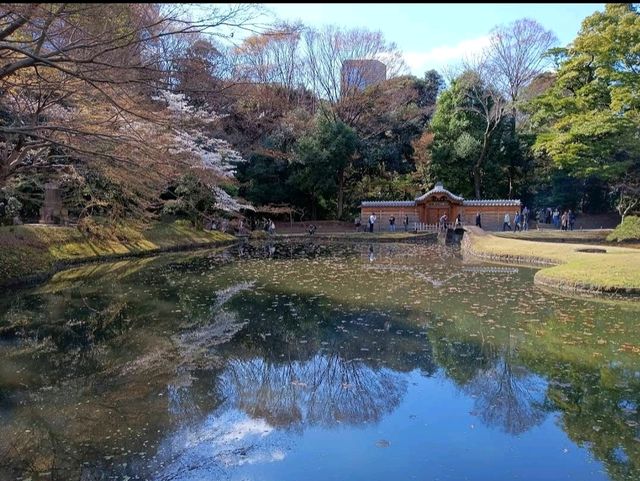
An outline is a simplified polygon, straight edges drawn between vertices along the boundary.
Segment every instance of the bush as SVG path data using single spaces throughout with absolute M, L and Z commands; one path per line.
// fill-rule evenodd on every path
M 250 233 L 250 239 L 259 239 L 261 240 L 269 238 L 269 234 L 266 231 L 262 230 L 255 230 Z
M 97 240 L 113 240 L 113 236 L 110 228 L 103 225 L 95 219 L 91 217 L 82 217 L 78 222 L 78 230 L 88 237 Z
M 202 227 L 206 218 L 211 218 L 216 211 L 215 207 L 216 199 L 212 189 L 200 180 L 193 173 L 188 173 L 179 178 L 175 184 L 167 190 L 176 198 L 165 201 L 162 211 L 162 215 L 167 215 L 185 218 L 190 220 L 193 226 Z
M 607 236 L 607 240 L 620 242 L 629 241 L 640 241 L 640 217 L 634 216 L 625 216 L 623 223 L 619 224 L 613 232 Z
M 3 224 L 12 225 L 13 223 L 13 217 L 19 216 L 22 208 L 22 204 L 19 200 L 12 196 L 9 196 L 7 199 L 0 198 L 0 225 L 5 225 Z

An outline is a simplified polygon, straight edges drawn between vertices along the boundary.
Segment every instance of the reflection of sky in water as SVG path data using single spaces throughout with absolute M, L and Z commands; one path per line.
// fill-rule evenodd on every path
M 137 271 L 120 262 L 121 277 L 46 284 L 38 295 L 18 297 L 5 319 L 61 322 L 96 319 L 109 329 L 53 337 L 40 352 L 37 344 L 1 347 L 9 360 L 0 366 L 0 413 L 7 422 L 0 426 L 0 480 L 6 459 L 16 467 L 7 478 L 29 477 L 22 464 L 46 458 L 72 467 L 51 480 L 83 479 L 75 468 L 89 465 L 85 478 L 180 480 L 294 481 L 419 479 L 430 480 L 533 480 L 636 481 L 639 439 L 639 369 L 621 343 L 638 344 L 635 310 L 550 295 L 531 286 L 532 269 L 462 263 L 456 252 L 443 246 L 357 245 L 336 254 L 317 244 L 238 248 L 243 261 L 235 263 L 228 252 L 218 258 L 172 256 Z M 25 429 L 45 440 L 34 446 Z M 70 338 L 74 343 L 64 356 L 60 353 Z
M 242 412 L 232 409 L 227 409 L 212 413 L 206 417 L 204 421 L 193 426 L 185 426 L 173 434 L 160 445 L 156 459 L 158 465 L 154 466 L 156 473 L 153 479 L 160 481 L 178 479 L 185 481 L 217 478 L 210 476 L 225 476 L 230 468 L 246 465 L 270 463 L 284 460 L 288 449 L 286 435 L 277 431 L 262 419 L 252 419 Z
M 417 371 L 397 376 L 407 387 L 400 404 L 380 419 L 362 420 L 356 425 L 345 423 L 308 423 L 304 429 L 291 429 L 290 425 L 275 427 L 260 416 L 252 417 L 232 407 L 236 401 L 230 397 L 228 405 L 211 414 L 201 423 L 180 429 L 163 442 L 157 459 L 165 463 L 154 478 L 158 481 L 221 479 L 253 481 L 314 480 L 348 479 L 354 480 L 421 479 L 435 480 L 488 479 L 499 481 L 572 479 L 575 473 L 580 472 L 580 481 L 607 480 L 585 448 L 576 447 L 556 425 L 557 416 L 540 418 L 514 437 L 500 424 L 488 425 L 478 416 L 478 397 L 496 392 L 466 394 L 441 373 L 435 377 L 426 377 Z M 530 379 L 535 384 L 540 379 Z

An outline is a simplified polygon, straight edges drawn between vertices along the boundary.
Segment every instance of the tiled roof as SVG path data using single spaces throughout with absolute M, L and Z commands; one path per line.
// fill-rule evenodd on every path
M 416 198 L 416 201 L 424 200 L 428 197 L 433 194 L 442 193 L 447 195 L 454 200 L 461 202 L 463 201 L 463 197 L 457 196 L 444 188 L 442 183 L 437 183 L 433 189 L 422 195 Z
M 521 205 L 520 199 L 497 199 L 475 200 L 466 200 L 461 196 L 456 195 L 444 188 L 442 183 L 438 182 L 433 189 L 415 199 L 415 201 L 363 201 L 360 207 L 411 207 L 416 205 L 416 203 L 427 198 L 433 194 L 444 194 L 453 200 L 461 203 L 465 206 L 475 207 L 484 206 L 511 206 L 516 207 Z
M 362 201 L 361 207 L 411 207 L 415 206 L 415 201 Z
M 520 206 L 522 202 L 518 199 L 489 199 L 487 200 L 464 200 L 463 205 L 466 206 Z

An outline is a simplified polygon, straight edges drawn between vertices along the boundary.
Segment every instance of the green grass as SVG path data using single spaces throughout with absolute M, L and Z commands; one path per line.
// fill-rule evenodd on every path
M 604 254 L 584 254 L 584 257 L 574 258 L 568 263 L 539 271 L 535 277 L 538 282 L 543 283 L 565 284 L 569 288 L 577 287 L 583 289 L 608 291 L 625 290 L 633 290 L 640 293 L 640 252 L 636 251 L 630 254 L 626 253 Z
M 540 284 L 551 285 L 572 290 L 617 291 L 640 294 L 640 252 L 634 249 L 607 245 L 599 247 L 605 249 L 607 253 L 594 253 L 580 252 L 579 249 L 588 249 L 596 247 L 592 244 L 553 243 L 520 240 L 502 236 L 492 235 L 472 228 L 465 235 L 467 245 L 472 254 L 497 261 L 553 265 L 536 273 L 535 281 Z
M 98 258 L 140 254 L 185 246 L 217 243 L 233 240 L 233 236 L 215 231 L 211 232 L 195 229 L 186 221 L 176 221 L 171 223 L 156 223 L 146 227 L 140 224 L 126 223 L 111 227 L 105 226 L 101 227 L 91 236 L 85 235 L 74 227 L 65 227 L 38 225 L 26 225 L 0 228 L 0 286 L 10 281 L 17 281 L 31 276 L 45 274 L 54 269 L 57 263 L 89 260 Z
M 565 231 L 553 229 L 545 229 L 541 230 L 533 230 L 514 232 L 498 232 L 494 233 L 495 236 L 508 238 L 546 242 L 571 242 L 569 243 L 597 242 L 601 243 L 606 241 L 608 235 L 613 231 L 610 229 L 595 229 L 583 230 Z
M 634 216 L 626 216 L 623 223 L 619 224 L 607 238 L 608 241 L 615 242 L 635 241 L 640 243 L 640 217 Z

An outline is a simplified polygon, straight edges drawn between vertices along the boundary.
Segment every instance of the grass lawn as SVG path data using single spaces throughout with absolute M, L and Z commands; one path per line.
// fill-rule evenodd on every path
M 533 230 L 514 232 L 498 232 L 494 233 L 495 236 L 508 238 L 546 242 L 568 242 L 572 243 L 595 242 L 601 243 L 606 242 L 608 236 L 613 231 L 610 229 L 593 229 L 585 230 L 563 231 L 559 229 L 544 229 L 540 230 Z
M 467 228 L 465 246 L 473 255 L 498 261 L 555 266 L 540 270 L 535 276 L 535 282 L 573 290 L 580 289 L 611 292 L 616 291 L 640 294 L 640 251 L 630 248 L 605 245 L 540 242 L 516 239 L 511 236 L 495 235 L 473 228 Z M 579 249 L 593 249 L 596 248 L 605 249 L 607 253 L 598 253 L 580 252 Z
M 0 285 L 35 275 L 44 274 L 54 269 L 57 263 L 89 260 L 96 258 L 159 251 L 176 247 L 223 242 L 233 240 L 233 236 L 215 231 L 210 232 L 195 229 L 186 222 L 177 221 L 170 223 L 156 223 L 146 227 L 133 224 L 124 224 L 104 229 L 103 235 L 87 236 L 74 227 L 69 227 L 38 225 L 26 225 L 6 227 L 0 227 Z

